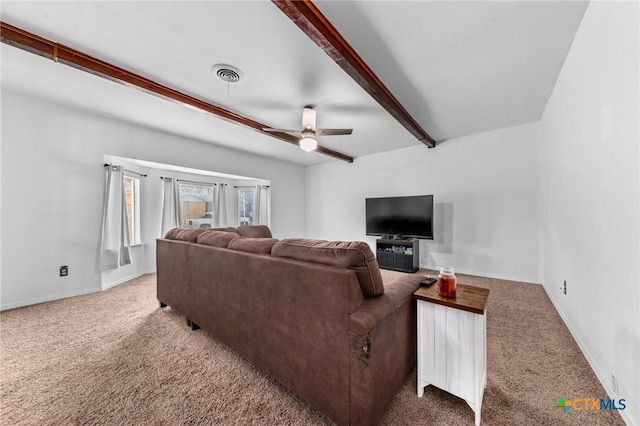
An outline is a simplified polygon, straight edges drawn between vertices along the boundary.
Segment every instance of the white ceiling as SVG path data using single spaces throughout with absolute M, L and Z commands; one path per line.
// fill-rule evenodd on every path
M 84 52 L 201 99 L 276 128 L 300 128 L 302 106 L 313 105 L 318 113 L 318 127 L 355 129 L 351 136 L 318 137 L 320 145 L 357 157 L 421 144 L 349 77 L 270 1 L 218 1 L 18 2 L 2 1 L 0 15 L 4 22 Z M 584 1 L 315 1 L 316 5 L 417 121 L 437 141 L 539 120 L 588 3 Z M 337 160 L 318 153 L 305 153 L 295 146 L 156 97 L 2 44 L 2 89 L 40 97 L 159 130 L 305 165 Z M 243 71 L 243 81 L 230 85 L 217 79 L 211 72 L 213 64 L 228 63 Z

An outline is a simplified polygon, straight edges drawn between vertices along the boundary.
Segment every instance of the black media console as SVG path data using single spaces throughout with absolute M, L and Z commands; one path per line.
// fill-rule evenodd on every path
M 416 239 L 405 240 L 399 239 L 376 239 L 376 254 L 378 263 L 380 268 L 412 273 L 418 271 L 419 257 L 419 241 Z

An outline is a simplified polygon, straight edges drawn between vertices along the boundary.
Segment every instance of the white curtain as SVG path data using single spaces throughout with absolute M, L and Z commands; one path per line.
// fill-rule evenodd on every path
M 179 197 L 177 183 L 174 179 L 165 177 L 163 180 L 163 201 L 162 210 L 161 233 L 161 237 L 164 237 L 169 230 L 180 226 L 180 212 Z
M 265 186 L 257 185 L 256 188 L 254 203 L 254 214 L 253 223 L 256 225 L 264 225 L 271 226 L 270 221 L 270 186 Z
M 214 227 L 225 227 L 229 226 L 228 224 L 227 205 L 227 184 L 221 183 L 216 184 L 216 191 L 214 199 Z
M 105 180 L 103 204 L 102 232 L 100 246 L 100 271 L 117 268 L 131 263 L 129 248 L 130 245 L 124 186 L 124 172 L 121 166 L 115 166 L 107 165 L 105 168 Z

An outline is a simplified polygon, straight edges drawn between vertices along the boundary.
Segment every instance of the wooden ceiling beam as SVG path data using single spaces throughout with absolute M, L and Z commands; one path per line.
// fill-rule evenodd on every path
M 93 57 L 87 54 L 28 32 L 4 22 L 0 22 L 1 41 L 7 44 L 72 67 L 177 103 L 189 108 L 198 110 L 265 135 L 293 144 L 298 145 L 299 139 L 292 135 L 282 132 L 265 132 L 263 129 L 269 126 L 186 94 L 124 69 Z M 317 152 L 348 162 L 353 162 L 353 157 L 322 146 L 318 144 Z
M 271 0 L 275 5 L 286 15 L 333 60 L 386 110 L 414 136 L 420 141 L 429 147 L 435 147 L 436 142 L 416 121 L 406 110 L 362 59 L 319 10 L 310 0 Z

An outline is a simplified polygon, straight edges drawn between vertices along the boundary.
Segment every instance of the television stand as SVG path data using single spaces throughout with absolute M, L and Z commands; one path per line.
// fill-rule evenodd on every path
M 376 257 L 380 268 L 404 272 L 413 273 L 418 270 L 419 258 L 419 241 L 416 239 L 394 239 L 382 238 L 376 240 Z
M 395 241 L 399 240 L 404 241 L 408 241 L 412 239 L 410 238 L 408 238 L 402 237 L 398 235 L 385 235 L 380 237 L 381 240 L 391 240 Z

